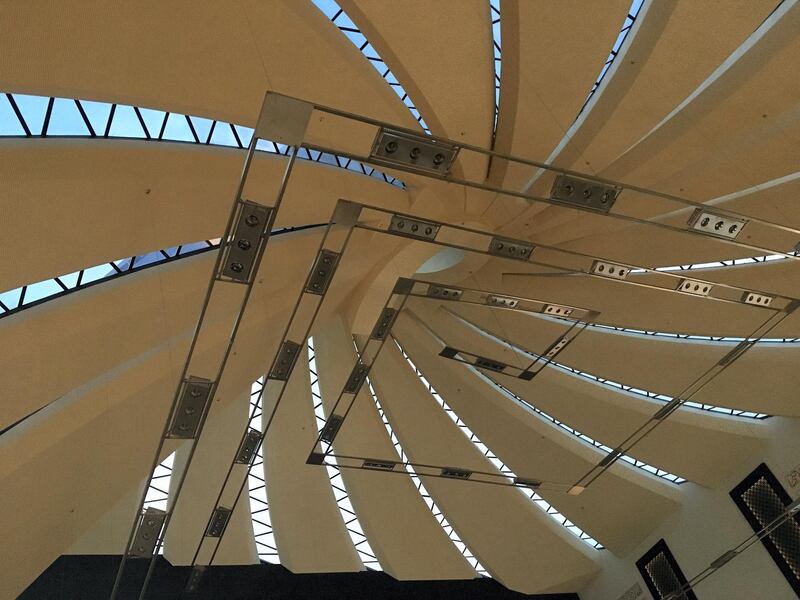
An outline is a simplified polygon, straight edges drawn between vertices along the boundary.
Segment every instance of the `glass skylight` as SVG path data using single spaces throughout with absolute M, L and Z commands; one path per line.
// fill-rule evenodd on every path
M 393 338 L 397 346 L 413 371 L 450 418 L 503 475 L 512 478 L 517 477 L 468 427 L 449 406 L 424 376 L 397 340 Z M 532 500 L 534 504 L 543 510 L 557 522 L 590 546 L 599 549 L 604 548 L 600 543 L 569 520 L 545 500 L 535 491 L 535 490 L 519 487 L 518 489 Z
M 624 20 L 622 28 L 603 67 L 600 72 L 587 97 L 582 107 L 578 112 L 578 116 L 583 111 L 595 93 L 596 93 L 612 64 L 618 55 L 623 44 L 631 30 L 645 0 L 633 0 L 630 8 Z
M 331 465 L 326 466 L 335 498 L 347 530 L 358 554 L 364 566 L 370 569 L 379 571 L 383 570 L 361 526 L 355 511 L 351 503 L 339 467 Z M 323 427 L 326 421 L 317 372 L 314 351 L 313 337 L 309 337 L 307 344 L 309 368 L 311 381 L 312 397 L 317 424 L 319 429 Z M 332 456 L 326 459 L 336 461 Z
M 331 21 L 364 56 L 383 78 L 388 82 L 392 89 L 405 105 L 415 119 L 426 133 L 431 133 L 423 118 L 405 90 L 375 49 L 356 25 L 338 4 L 335 0 L 312 0 L 318 9 Z
M 4 292 L 0 292 L 0 319 L 24 309 L 84 288 L 144 269 L 151 266 L 196 255 L 219 247 L 219 239 L 212 239 L 178 246 L 145 254 L 112 261 L 39 282 L 27 285 Z M 328 224 L 314 224 L 304 226 L 276 229 L 270 235 L 277 235 L 326 225 Z
M 166 512 L 169 500 L 169 488 L 171 479 L 173 472 L 175 453 L 173 452 L 157 466 L 150 481 L 148 482 L 143 509 L 154 508 Z M 160 544 L 158 554 L 163 554 L 164 550 L 163 544 Z
M 500 0 L 490 0 L 490 12 L 492 24 L 493 46 L 493 60 L 495 76 L 495 113 L 493 127 L 493 141 L 496 134 L 497 124 L 499 113 L 499 106 L 501 73 L 501 23 Z
M 264 471 L 263 443 L 259 449 L 252 465 L 248 472 L 248 491 L 253 531 L 258 555 L 261 560 L 274 564 L 281 564 L 270 518 L 265 478 L 263 477 Z M 250 395 L 250 403 L 252 418 L 250 422 L 251 427 L 262 430 L 262 414 L 261 393 L 264 382 L 263 377 L 252 383 Z
M 132 106 L 63 98 L 32 96 L 22 94 L 0 93 L 0 137 L 58 137 L 119 138 L 179 142 L 244 149 L 251 141 L 253 129 L 245 126 L 197 117 Z M 401 188 L 405 187 L 403 182 L 358 161 L 318 151 L 301 148 L 298 152 L 298 158 L 326 164 L 372 177 Z M 289 147 L 266 140 L 259 140 L 255 149 L 266 153 L 288 155 Z
M 787 256 L 780 254 L 768 255 L 730 259 L 724 259 L 709 262 L 657 267 L 653 270 L 664 272 L 683 271 L 722 268 L 779 261 L 788 259 Z M 798 256 L 800 253 L 796 249 L 785 253 L 792 256 Z M 630 273 L 646 273 L 646 271 L 639 269 L 632 269 Z

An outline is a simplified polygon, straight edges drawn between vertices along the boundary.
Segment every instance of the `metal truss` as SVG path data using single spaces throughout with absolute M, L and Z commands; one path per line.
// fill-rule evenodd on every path
M 448 537 L 463 556 L 479 575 L 490 577 L 488 572 L 461 539 L 453 527 L 447 520 L 445 515 L 437 505 L 411 464 L 402 446 L 389 421 L 369 378 L 367 376 L 366 383 L 381 420 L 398 455 L 406 467 L 406 471 L 422 498 L 424 502 Z
M 267 206 L 247 200 L 243 197 L 258 139 L 274 134 L 283 142 L 295 144 L 302 139 L 307 121 L 300 120 L 292 126 L 279 124 L 282 106 L 267 95 L 264 101 L 258 127 L 251 139 L 245 158 L 242 172 L 210 277 L 200 313 L 167 418 L 162 430 L 151 468 L 149 479 L 154 475 L 165 443 L 170 439 L 182 439 L 190 446 L 185 465 L 174 489 L 171 505 L 165 512 L 158 514 L 145 509 L 145 493 L 140 498 L 111 593 L 111 600 L 117 598 L 123 578 L 127 561 L 131 558 L 149 558 L 149 565 L 139 593 L 140 600 L 145 598 L 158 553 L 166 536 L 174 508 L 177 504 L 200 437 L 239 330 L 277 214 L 281 205 L 297 155 L 296 145 L 292 150 L 272 206 Z M 212 300 L 216 306 L 230 305 L 233 310 L 227 343 L 218 348 L 205 337 L 204 320 Z M 223 530 L 234 504 L 231 509 L 216 516 L 224 518 Z M 207 530 L 212 533 L 221 525 L 218 520 Z
M 423 135 L 416 131 L 322 105 L 311 104 L 322 120 L 350 121 L 374 128 L 374 139 L 368 147 L 363 137 L 356 140 L 338 140 L 338 149 L 306 141 L 304 147 L 400 171 L 437 179 L 458 185 L 523 199 L 529 202 L 558 206 L 589 213 L 597 216 L 683 234 L 709 238 L 718 243 L 768 254 L 779 254 L 797 261 L 800 257 L 783 250 L 766 246 L 774 241 L 793 249 L 800 238 L 800 229 L 697 202 L 675 195 L 558 167 L 544 162 L 520 158 L 438 136 Z M 532 175 L 537 173 L 538 186 L 551 186 L 550 196 L 491 185 L 479 180 L 457 178 L 449 170 L 461 153 L 471 153 L 502 160 L 518 169 L 529 170 Z M 684 226 L 665 223 L 659 216 L 648 218 L 637 217 L 652 203 L 652 212 L 663 213 L 668 202 L 675 208 L 695 208 L 694 212 Z M 748 230 L 747 244 L 736 239 L 745 226 Z M 304 102 L 298 99 L 282 96 L 286 101 Z M 663 275 L 669 274 L 646 269 L 648 273 Z M 718 290 L 725 286 L 716 283 L 712 289 Z M 621 265 L 627 268 L 645 268 L 632 265 Z
M 382 567 L 364 532 L 357 515 L 350 501 L 348 493 L 339 468 L 334 464 L 328 464 L 326 467 L 336 502 L 346 528 L 358 555 L 365 567 L 374 570 L 383 571 Z M 307 352 L 309 372 L 315 417 L 318 426 L 324 425 L 326 419 L 323 402 L 319 385 L 319 378 L 316 366 L 313 337 L 308 337 Z
M 425 132 L 431 133 L 423 118 L 408 94 L 375 49 L 356 25 L 338 4 L 335 0 L 312 0 L 319 10 L 325 14 L 330 20 L 361 53 L 387 82 Z
M 665 403 L 671 402 L 674 398 L 668 395 L 646 390 L 605 378 L 599 376 L 556 361 L 552 359 L 549 364 L 574 375 L 582 377 L 594 382 L 643 397 Z M 716 406 L 708 404 L 688 401 L 685 406 L 700 410 L 732 416 L 760 420 L 768 418 L 772 415 Z M 522 353 L 535 358 L 541 356 L 508 339 L 485 329 L 459 314 L 449 311 L 455 317 L 480 333 L 502 345 L 507 345 Z
M 450 418 L 495 467 L 507 477 L 515 477 L 512 471 L 479 439 L 447 404 L 444 399 L 434 388 L 415 364 L 397 340 L 393 337 L 395 343 L 410 367 Z M 573 523 L 539 495 L 534 488 L 527 487 L 519 488 L 540 508 L 553 519 L 581 540 L 597 549 L 605 549 L 600 543 Z
M 769 536 L 788 521 L 795 520 L 800 512 L 800 497 L 788 505 L 783 512 L 770 522 L 734 547 L 728 550 L 711 562 L 708 566 L 677 589 L 670 592 L 663 600 L 682 600 L 687 592 L 695 587 L 701 582 L 715 573 L 746 550 L 751 546 L 764 538 Z
M 248 475 L 248 491 L 253 532 L 258 556 L 261 560 L 274 564 L 281 564 L 270 516 L 264 469 L 263 447 L 259 447 L 255 453 L 255 457 Z M 250 394 L 250 406 L 253 416 L 253 426 L 257 431 L 262 431 L 261 417 L 262 413 L 261 402 L 261 393 L 264 383 L 263 377 L 252 383 Z
M 607 456 L 576 481 L 573 487 L 573 494 L 579 493 L 603 474 L 624 454 L 626 454 L 677 410 L 683 406 L 707 385 L 726 370 L 732 364 L 743 356 L 754 344 L 787 318 L 800 306 L 800 301 L 793 301 L 782 310 L 774 313 L 758 326 L 746 340 L 738 344 L 729 352 L 690 383 L 673 399 L 662 407 L 629 435 Z
M 253 128 L 210 119 L 127 105 L 66 98 L 33 96 L 0 92 L 0 137 L 63 137 L 118 138 L 176 142 L 247 149 L 253 134 Z M 405 188 L 403 182 L 362 163 L 332 154 L 300 149 L 298 158 L 329 165 L 369 176 L 398 187 Z M 289 156 L 290 147 L 282 143 L 262 139 L 258 141 L 256 151 Z
M 628 13 L 626 16 L 621 30 L 606 61 L 590 91 L 587 98 L 578 113 L 578 117 L 586 107 L 601 85 L 612 64 L 617 57 L 634 24 L 643 5 L 646 0 L 633 0 Z

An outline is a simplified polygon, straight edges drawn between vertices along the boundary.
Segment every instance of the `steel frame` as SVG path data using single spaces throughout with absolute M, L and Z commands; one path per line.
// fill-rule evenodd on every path
M 437 232 L 432 239 L 423 239 L 416 235 L 391 231 L 387 218 L 396 217 L 420 220 L 413 216 L 340 200 L 321 240 L 317 255 L 318 259 L 335 256 L 334 263 L 326 274 L 327 281 L 320 292 L 310 289 L 315 276 L 313 267 L 287 322 L 279 349 L 262 388 L 262 395 L 266 393 L 268 402 L 263 404 L 269 416 L 258 444 L 259 448 L 273 420 L 293 365 L 282 367 L 281 354 L 286 342 L 293 342 L 297 348 L 302 348 L 319 311 L 336 268 L 355 228 L 401 236 L 468 251 L 497 256 L 497 240 L 530 248 L 530 241 L 497 238 L 490 233 L 444 223 L 437 223 Z M 253 268 L 253 277 L 244 285 L 245 289 L 228 343 L 222 357 L 215 377 L 211 381 L 211 396 L 216 391 L 245 310 L 253 282 L 269 239 L 269 234 L 280 206 L 299 148 L 328 152 L 329 150 L 305 141 L 305 129 L 312 110 L 378 127 L 378 136 L 382 130 L 401 131 L 422 141 L 429 140 L 457 146 L 460 151 L 471 151 L 526 166 L 573 176 L 603 184 L 612 185 L 688 206 L 702 207 L 706 206 L 682 198 L 579 173 L 556 168 L 546 164 L 517 158 L 476 147 L 429 136 L 422 136 L 417 132 L 396 127 L 375 120 L 273 93 L 268 93 L 265 99 L 264 108 L 248 149 L 242 174 L 222 240 L 228 240 L 233 230 L 235 217 L 243 202 L 242 196 L 258 138 L 262 138 L 260 128 L 269 128 L 270 120 L 264 121 L 264 112 L 270 103 L 299 108 L 301 112 L 308 108 L 308 115 L 298 139 L 289 141 L 292 151 L 274 205 L 269 208 L 269 226 L 266 231 Z M 178 403 L 180 391 L 189 372 L 193 354 L 214 287 L 226 280 L 218 275 L 227 244 L 221 244 L 219 252 L 181 378 L 159 446 L 159 451 L 163 445 L 173 413 Z M 600 258 L 588 254 L 569 251 L 540 244 L 536 247 L 578 261 L 579 266 L 557 265 L 541 260 L 533 260 L 527 251 L 525 258 L 504 256 L 510 260 L 523 260 L 528 263 L 551 267 L 586 276 L 607 279 L 579 263 Z M 392 164 L 393 168 L 466 186 L 496 192 L 503 195 L 524 198 L 530 201 L 560 206 L 566 205 L 559 201 L 446 176 L 440 177 L 420 172 L 412 167 Z M 232 473 L 237 464 L 235 456 L 214 505 L 214 513 L 218 508 L 235 506 L 247 482 L 251 464 L 246 465 L 239 484 L 230 485 L 233 481 Z M 349 386 L 354 400 L 387 336 L 385 333 L 374 356 L 366 346 L 362 348 Z M 768 328 L 759 337 L 771 329 L 797 307 L 800 301 L 786 296 L 771 295 L 780 306 L 755 306 L 773 313 L 764 326 Z M 191 565 L 196 565 L 201 553 L 207 556 L 203 561 L 212 564 L 224 532 L 224 528 L 217 536 L 203 536 L 197 548 Z M 172 503 L 175 507 L 208 413 L 209 400 L 203 413 L 197 433 L 193 441 L 187 464 L 182 473 Z M 627 215 L 608 212 L 607 217 L 644 224 L 690 234 L 703 235 L 693 231 Z M 400 290 L 396 287 L 385 307 L 395 309 L 395 315 L 401 310 L 408 293 L 396 294 L 408 290 L 409 280 L 399 280 Z M 717 209 L 718 213 L 786 232 L 799 233 L 799 230 Z M 111 598 L 116 597 L 130 546 L 141 511 L 140 507 L 135 516 L 125 554 L 119 568 Z M 624 284 L 675 293 L 682 293 L 673 287 L 618 279 L 610 279 Z M 790 256 L 778 251 L 719 238 L 721 243 Z M 359 156 L 348 152 L 336 151 L 337 155 L 374 164 L 381 163 L 372 156 Z M 155 563 L 156 549 L 151 560 L 139 598 L 143 600 Z M 671 279 L 683 277 L 631 265 L 625 267 L 641 269 L 651 274 Z M 749 292 L 753 290 L 711 282 L 707 282 L 716 289 Z M 743 303 L 732 298 L 709 295 L 697 299 L 709 301 Z M 743 354 L 753 344 L 749 341 L 743 348 L 737 347 L 732 358 L 719 372 Z M 194 568 L 189 580 L 190 586 L 195 586 L 205 567 Z M 170 510 L 159 536 L 157 548 L 162 544 L 171 516 Z M 377 214 L 378 219 L 358 220 L 364 210 Z M 158 466 L 158 451 L 151 472 Z M 612 461 L 607 458 L 603 461 L 605 469 Z M 247 434 L 252 416 L 242 436 Z M 423 470 L 430 465 L 416 465 Z M 280 115 L 269 115 L 275 121 Z M 341 395 L 334 407 L 334 411 L 341 400 Z M 671 407 L 671 411 L 678 408 L 679 404 Z M 332 410 L 327 422 L 335 414 Z M 322 443 L 321 433 L 317 443 Z M 351 400 L 345 415 L 352 405 Z M 208 522 L 212 523 L 213 513 Z M 393 299 L 400 304 L 392 304 Z
M 535 169 L 551 175 L 566 175 L 608 186 L 619 187 L 623 193 L 627 190 L 657 199 L 672 202 L 687 208 L 699 208 L 723 216 L 747 221 L 751 231 L 754 225 L 764 227 L 767 240 L 778 231 L 793 234 L 792 249 L 800 238 L 800 229 L 746 215 L 722 208 L 714 207 L 679 196 L 559 167 L 545 162 L 521 158 L 438 136 L 425 135 L 420 132 L 342 110 L 310 102 L 315 111 L 346 120 L 376 128 L 375 142 L 379 140 L 382 132 L 398 132 L 425 142 L 457 147 L 460 152 L 473 152 L 525 168 Z M 644 218 L 613 211 L 602 213 L 570 203 L 517 190 L 509 189 L 470 180 L 457 178 L 448 173 L 438 174 L 416 168 L 398 161 L 386 161 L 372 152 L 373 142 L 367 155 L 343 148 L 335 149 L 315 143 L 305 142 L 303 146 L 317 151 L 326 152 L 374 165 L 387 166 L 394 170 L 526 200 L 532 203 L 540 203 L 568 208 L 625 222 L 647 225 L 657 228 L 697 236 L 735 247 L 771 254 L 778 254 L 794 260 L 800 260 L 791 250 L 777 249 L 737 241 L 729 238 L 713 236 L 694 230 L 688 225 L 681 227 L 660 222 L 660 217 Z M 282 97 L 299 102 L 305 101 L 289 96 Z M 614 207 L 619 208 L 619 200 Z
M 461 249 L 488 255 L 497 255 L 492 250 L 492 243 L 497 238 L 486 232 L 434 221 L 423 221 L 413 216 L 384 209 L 340 200 L 332 217 L 332 222 L 343 228 L 347 233 L 339 245 L 331 246 L 326 242 L 330 228 L 326 232 L 320 244 L 320 252 L 324 249 L 338 251 L 339 257 L 343 254 L 352 232 L 355 228 L 413 239 L 428 243 Z M 360 352 L 351 376 L 337 399 L 316 442 L 307 462 L 311 464 L 334 466 L 324 462 L 326 456 L 345 461 L 338 467 L 343 468 L 363 468 L 363 461 L 374 457 L 356 457 L 333 454 L 330 449 L 334 440 L 367 376 L 387 336 L 379 338 L 370 337 Z M 414 291 L 415 281 L 401 278 L 386 303 L 374 331 L 378 329 L 387 309 L 393 309 L 395 315 L 401 311 L 406 300 Z M 304 329 L 303 337 L 289 337 L 285 332 L 280 347 L 284 347 L 285 342 L 292 341 L 298 345 L 303 343 L 294 340 L 307 338 L 320 305 L 311 314 L 310 320 L 306 319 L 305 328 L 297 325 L 294 318 L 304 298 L 310 293 L 306 290 L 301 292 L 286 331 Z M 263 389 L 264 393 L 272 394 L 265 406 L 273 405 L 261 440 L 262 444 L 282 397 L 285 381 L 280 379 L 270 391 L 270 382 L 275 380 L 268 375 Z M 393 230 L 393 224 L 398 218 L 430 224 L 437 229 L 432 238 Z M 236 462 L 232 462 L 215 506 L 235 506 L 246 479 L 246 473 L 237 493 L 234 497 L 230 485 Z M 201 552 L 209 556 L 204 562 L 212 563 L 222 537 L 204 537 L 198 545 L 192 565 L 199 561 Z M 497 477 L 498 481 L 493 481 L 493 474 L 477 473 L 478 477 L 472 481 L 479 483 L 491 483 L 521 487 L 519 482 L 509 481 L 507 477 Z M 615 280 L 623 284 L 647 287 L 669 293 L 681 293 L 674 289 L 624 280 Z M 568 491 L 576 486 L 557 482 L 540 483 L 555 490 Z M 622 453 L 615 450 L 600 461 L 607 467 Z M 335 413 L 345 395 L 349 398 L 343 416 Z M 754 307 L 773 312 L 773 317 L 787 314 L 777 307 Z M 732 302 L 728 300 L 706 295 L 698 300 Z M 447 466 L 417 465 L 421 468 L 434 468 L 439 470 L 439 477 Z M 422 282 L 425 297 L 428 297 L 429 282 Z M 525 241 L 505 239 L 507 243 L 525 245 Z M 575 273 L 592 276 L 591 271 L 574 269 Z M 582 258 L 594 261 L 597 257 L 580 253 Z M 355 459 L 361 460 L 361 467 L 346 462 Z M 785 298 L 786 306 L 794 306 L 795 300 Z M 280 357 L 280 350 L 273 363 L 273 369 Z M 329 440 L 323 440 L 323 434 L 327 429 Z M 201 576 L 201 569 L 196 569 L 195 578 Z M 506 260 L 521 260 L 505 256 Z M 536 263 L 529 256 L 527 262 Z M 339 420 L 338 424 L 332 423 L 332 419 Z M 552 266 L 547 263 L 537 263 L 546 266 Z M 313 268 L 307 281 L 313 276 Z M 372 344 L 376 339 L 380 344 Z M 547 303 L 538 301 L 541 306 Z M 408 467 L 415 468 L 410 462 Z
M 273 206 L 256 205 L 265 211 L 266 223 L 254 252 L 252 266 L 246 279 L 241 280 L 223 275 L 223 259 L 233 248 L 237 217 L 241 216 L 247 203 L 243 197 L 257 143 L 263 137 L 258 127 L 254 132 L 246 154 L 242 171 L 224 231 L 198 319 L 171 406 L 158 443 L 147 481 L 151 480 L 158 466 L 163 446 L 169 437 L 172 422 L 176 415 L 188 377 L 197 377 L 201 374 L 207 374 L 209 383 L 208 398 L 199 415 L 199 421 L 195 434 L 189 439 L 190 449 L 186 462 L 174 490 L 164 523 L 159 529 L 155 546 L 139 595 L 139 600 L 144 600 L 151 579 L 157 556 L 162 545 L 189 469 L 199 440 L 244 315 L 257 275 L 265 251 L 297 157 L 297 146 L 293 146 L 281 180 Z M 225 287 L 230 284 L 237 286 L 242 290 L 231 324 L 231 331 L 222 353 L 216 357 L 216 369 L 203 368 L 193 364 L 196 347 L 203 331 L 205 316 L 218 285 Z M 128 558 L 133 555 L 131 546 L 140 522 L 147 489 L 141 495 L 110 596 L 111 600 L 117 599 Z M 263 111 L 268 109 L 266 98 Z

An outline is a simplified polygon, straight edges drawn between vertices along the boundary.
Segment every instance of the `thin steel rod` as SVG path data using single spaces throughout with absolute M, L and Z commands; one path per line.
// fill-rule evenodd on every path
M 679 408 L 689 401 L 707 385 L 743 356 L 758 341 L 765 336 L 794 312 L 796 306 L 785 312 L 773 315 L 755 329 L 749 338 L 754 338 L 753 343 L 744 346 L 744 350 L 722 366 L 719 361 L 710 367 L 687 386 L 673 399 L 674 408 L 660 419 L 656 419 L 654 415 L 636 429 L 619 444 L 616 449 L 620 450 L 620 454 L 601 466 L 597 464 L 575 482 L 575 486 L 581 485 L 587 487 L 604 473 L 625 454 L 652 432 Z M 654 414 L 659 413 L 663 408 Z

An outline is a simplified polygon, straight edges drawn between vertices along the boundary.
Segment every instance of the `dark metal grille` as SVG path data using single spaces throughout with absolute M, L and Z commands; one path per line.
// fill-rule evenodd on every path
M 732 497 L 754 531 L 759 531 L 784 514 L 792 499 L 766 464 L 762 464 L 731 492 Z M 785 521 L 761 539 L 763 544 L 795 592 L 800 598 L 800 517 L 796 516 Z
M 654 598 L 659 599 L 666 598 L 673 592 L 685 585 L 688 582 L 663 538 L 637 561 L 636 565 L 648 588 Z M 698 600 L 691 589 L 677 597 L 681 600 Z

